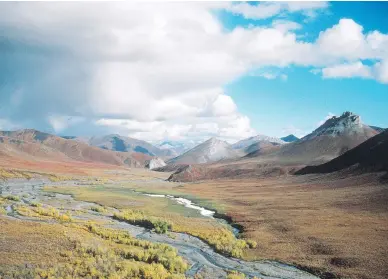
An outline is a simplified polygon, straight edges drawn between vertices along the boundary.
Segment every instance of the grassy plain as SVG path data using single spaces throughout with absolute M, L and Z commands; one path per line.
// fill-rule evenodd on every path
M 287 176 L 261 179 L 218 180 L 187 184 L 170 190 L 179 191 L 184 195 L 192 195 L 207 200 L 211 200 L 222 207 L 233 220 L 244 227 L 243 237 L 257 241 L 257 248 L 248 250 L 244 255 L 246 259 L 273 259 L 306 267 L 326 278 L 387 278 L 388 270 L 388 185 L 379 183 L 376 178 L 376 173 L 362 176 L 347 176 L 339 177 L 331 175 Z M 168 191 L 168 186 L 164 186 L 163 191 Z
M 162 174 L 148 171 L 128 174 L 121 173 L 121 183 L 108 183 L 96 185 L 78 186 L 48 186 L 43 189 L 46 191 L 72 195 L 75 199 L 85 201 L 97 203 L 103 206 L 110 206 L 122 210 L 122 213 L 117 215 L 118 219 L 127 221 L 134 224 L 138 222 L 146 224 L 153 224 L 156 222 L 168 224 L 172 231 L 188 233 L 188 234 L 199 237 L 211 245 L 219 252 L 236 257 L 242 257 L 245 252 L 249 250 L 250 244 L 255 242 L 236 239 L 229 227 L 212 219 L 201 216 L 197 210 L 189 209 L 182 206 L 168 199 L 145 196 L 133 191 L 141 185 L 150 190 L 154 189 L 158 190 L 156 185 L 165 184 L 172 185 L 161 180 L 155 181 L 154 174 L 158 180 Z M 172 189 L 168 193 L 179 193 Z
M 60 177 L 78 177 L 80 186 L 56 186 L 46 187 L 46 191 L 57 192 L 73 195 L 76 199 L 98 203 L 102 206 L 95 211 L 103 210 L 103 206 L 109 206 L 122 210 L 138 210 L 149 216 L 164 219 L 172 223 L 175 231 L 186 232 L 203 238 L 209 242 L 214 241 L 213 246 L 225 236 L 226 241 L 222 244 L 221 251 L 229 249 L 236 240 L 227 229 L 218 223 L 199 215 L 197 211 L 183 210 L 181 206 L 167 199 L 146 197 L 133 192 L 133 189 L 149 193 L 169 194 L 188 198 L 203 206 L 215 209 L 232 217 L 234 221 L 244 227 L 243 239 L 257 241 L 257 248 L 243 249 L 242 257 L 249 260 L 264 259 L 272 259 L 301 266 L 321 274 L 323 278 L 369 278 L 384 279 L 388 273 L 388 185 L 377 182 L 375 174 L 354 177 L 348 176 L 339 177 L 331 175 L 283 176 L 268 178 L 229 180 L 223 179 L 193 183 L 167 183 L 163 181 L 170 174 L 138 170 L 104 170 L 97 168 L 86 169 L 87 178 L 70 173 L 57 175 Z M 48 233 L 48 227 L 36 227 L 41 225 L 28 223 L 27 230 L 21 230 L 22 222 L 18 225 L 8 223 L 7 227 L 1 225 L 0 252 L 1 261 L 18 265 L 23 264 L 23 256 L 34 262 L 44 263 L 46 258 L 52 258 L 56 262 L 64 259 L 56 253 L 72 244 L 56 237 L 58 225 L 53 225 L 53 232 Z M 32 247 L 24 243 L 19 244 L 17 239 L 25 239 Z M 58 250 L 44 248 L 48 242 Z M 32 254 L 36 246 L 41 246 L 42 250 Z M 3 197 L 0 203 L 5 204 L 11 201 Z M 15 249 L 7 248 L 5 242 Z M 12 235 L 13 230 L 21 232 Z M 30 238 L 23 235 L 30 232 Z M 216 236 L 215 241 L 210 238 Z

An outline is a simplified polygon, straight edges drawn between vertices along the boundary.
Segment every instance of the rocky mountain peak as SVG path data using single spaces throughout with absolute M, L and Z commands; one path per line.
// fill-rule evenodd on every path
M 302 139 L 310 139 L 318 136 L 325 135 L 336 136 L 344 133 L 348 133 L 360 131 L 363 127 L 360 116 L 346 110 L 340 117 L 334 116 L 329 119 L 323 124 L 315 130 L 310 134 Z

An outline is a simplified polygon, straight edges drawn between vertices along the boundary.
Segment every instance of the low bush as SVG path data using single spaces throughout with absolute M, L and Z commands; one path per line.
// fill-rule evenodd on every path
M 147 228 L 152 229 L 157 233 L 165 233 L 170 230 L 172 229 L 172 224 L 166 220 L 154 217 L 151 217 L 144 214 L 144 212 L 137 210 L 125 210 L 118 213 L 114 213 L 114 218 L 121 221 L 125 221 L 131 224 L 136 225 L 142 226 Z
M 187 265 L 181 257 L 177 253 L 176 249 L 166 244 L 158 243 L 153 243 L 148 241 L 136 239 L 126 232 L 118 230 L 109 229 L 96 226 L 92 224 L 88 224 L 86 227 L 88 231 L 106 240 L 109 240 L 118 244 L 124 244 L 126 248 L 116 248 L 116 253 L 125 259 L 132 259 L 136 261 L 161 264 L 167 270 L 172 273 L 184 273 L 187 269 Z
M 16 201 L 20 201 L 21 200 L 20 197 L 19 197 L 15 195 L 9 195 L 5 197 L 7 200 Z
M 99 213 L 103 213 L 107 211 L 106 210 L 104 207 L 100 206 L 93 206 L 89 209 L 91 210 Z
M 35 207 L 40 207 L 43 205 L 40 203 L 36 202 L 32 201 L 34 202 L 30 202 L 30 206 Z
M 230 271 L 229 273 L 228 271 L 227 279 L 244 279 L 246 278 L 245 275 L 236 271 Z
M 247 246 L 252 249 L 256 248 L 257 246 L 257 242 L 253 240 L 247 239 L 246 242 Z
M 71 212 L 63 213 L 52 207 L 44 207 L 40 205 L 39 207 L 37 203 L 37 206 L 33 206 L 29 207 L 23 205 L 17 206 L 16 210 L 20 215 L 32 217 L 37 217 L 41 216 L 50 217 L 55 219 L 61 222 L 72 222 L 73 220 L 70 213 Z

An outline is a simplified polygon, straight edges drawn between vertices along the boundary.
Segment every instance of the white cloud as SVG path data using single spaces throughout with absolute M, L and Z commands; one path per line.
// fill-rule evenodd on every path
M 388 55 L 388 35 L 380 33 L 379 31 L 373 31 L 364 35 L 362 26 L 351 19 L 344 18 L 340 20 L 338 24 L 334 25 L 333 27 L 321 32 L 316 43 L 318 52 L 317 53 L 323 61 L 325 58 L 327 63 L 336 59 L 343 60 L 348 60 L 352 61 L 360 59 L 382 59 Z
M 232 98 L 223 93 L 223 86 L 252 71 L 275 67 L 277 71 L 260 71 L 264 78 L 288 79 L 281 69 L 295 65 L 300 66 L 328 68 L 345 63 L 353 63 L 361 59 L 376 59 L 377 63 L 373 68 L 373 76 L 382 83 L 387 80 L 387 63 L 381 60 L 388 56 L 387 35 L 375 31 L 364 35 L 362 27 L 350 19 L 343 19 L 336 25 L 322 32 L 316 42 L 305 42 L 293 32 L 301 26 L 286 20 L 277 20 L 269 27 L 236 28 L 227 32 L 211 10 L 215 8 L 225 8 L 248 17 L 260 18 L 295 12 L 309 13 L 327 7 L 327 2 L 260 3 L 257 7 L 246 3 L 233 4 L 231 9 L 229 3 L 153 3 L 107 2 L 20 3 L 16 4 L 2 2 L 0 6 L 0 29 L 10 46 L 11 52 L 0 52 L 0 58 L 7 59 L 8 86 L 18 88 L 22 94 L 13 98 L 16 108 L 8 113 L 13 117 L 45 120 L 57 131 L 63 131 L 77 123 L 65 120 L 73 115 L 93 121 L 99 118 L 98 127 L 115 127 L 135 137 L 148 138 L 159 138 L 165 135 L 173 137 L 201 137 L 213 132 L 222 137 L 239 139 L 254 133 L 248 118 L 240 113 Z M 9 103 L 11 90 L 0 88 L 0 101 Z
M 287 32 L 289 31 L 301 29 L 302 27 L 303 26 L 298 23 L 293 21 L 283 20 L 274 20 L 272 23 L 272 27 L 279 30 L 283 32 Z
M 248 19 L 261 19 L 270 18 L 280 14 L 300 12 L 308 16 L 313 16 L 315 11 L 327 8 L 329 3 L 325 2 L 260 2 L 257 4 L 253 5 L 246 2 L 240 2 L 235 4 L 232 4 L 226 9 L 231 12 L 235 14 L 241 15 Z
M 57 115 L 51 115 L 48 117 L 48 121 L 51 126 L 54 130 L 56 132 L 61 132 L 70 126 L 84 121 L 85 119 L 82 117 L 73 116 Z
M 351 59 L 357 58 L 365 55 L 365 39 L 363 33 L 363 27 L 350 19 L 341 19 L 338 24 L 320 33 L 317 43 L 320 49 L 323 54 L 332 57 L 343 57 Z
M 358 78 L 375 79 L 382 83 L 388 83 L 388 65 L 387 60 L 382 60 L 382 62 L 378 62 L 371 66 L 364 65 L 361 61 L 359 61 L 352 63 L 347 63 L 335 65 L 327 67 L 320 69 L 312 69 L 311 72 L 315 74 L 322 73 L 322 78 L 353 78 L 357 77 Z
M 120 119 L 100 119 L 96 121 L 96 124 L 102 126 L 114 127 L 124 134 L 137 138 L 152 141 L 160 141 L 166 139 L 179 140 L 192 139 L 190 140 L 202 141 L 209 138 L 209 137 L 216 136 L 222 139 L 233 142 L 237 139 L 245 138 L 256 134 L 255 130 L 251 128 L 250 121 L 248 117 L 237 114 L 233 114 L 224 116 L 210 117 L 192 118 L 177 120 L 142 122 L 134 120 Z
M 388 59 L 386 59 L 381 62 L 376 63 L 374 66 L 373 71 L 376 78 L 378 80 L 382 83 L 388 84 Z
M 359 62 L 336 65 L 335 65 L 331 67 L 327 67 L 322 69 L 322 76 L 325 78 L 349 78 L 354 77 L 371 78 L 372 76 L 371 69 L 360 61 L 357 61 Z

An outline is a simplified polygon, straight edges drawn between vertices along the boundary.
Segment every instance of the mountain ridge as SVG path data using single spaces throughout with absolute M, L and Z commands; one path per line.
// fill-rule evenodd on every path
M 241 156 L 240 152 L 233 149 L 231 145 L 226 142 L 213 137 L 180 155 L 174 158 L 167 161 L 168 164 L 200 164 L 214 162 L 226 159 L 235 158 Z
M 150 157 L 137 153 L 119 152 L 107 150 L 92 146 L 80 141 L 68 139 L 33 129 L 25 129 L 14 131 L 0 131 L 0 147 L 1 155 L 17 160 L 27 158 L 31 160 L 73 161 L 88 162 L 94 162 L 119 166 L 142 167 L 144 163 Z

